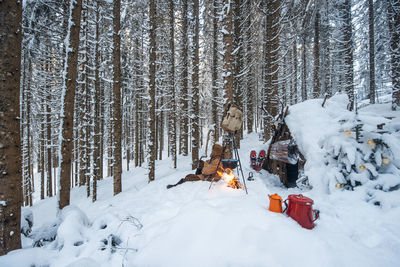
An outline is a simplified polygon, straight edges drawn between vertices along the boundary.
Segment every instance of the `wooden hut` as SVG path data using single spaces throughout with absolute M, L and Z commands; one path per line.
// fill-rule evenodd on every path
M 304 166 L 306 161 L 304 157 L 300 152 L 295 141 L 292 137 L 289 129 L 285 121 L 285 118 L 288 113 L 288 107 L 285 111 L 281 113 L 278 119 L 274 124 L 274 132 L 264 163 L 263 168 L 271 173 L 279 175 L 281 182 L 287 187 L 295 187 L 297 179 L 302 175 Z

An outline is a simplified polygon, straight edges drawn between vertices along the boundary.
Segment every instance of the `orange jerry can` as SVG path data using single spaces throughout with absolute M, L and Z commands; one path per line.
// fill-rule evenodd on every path
M 269 206 L 269 210 L 273 212 L 282 213 L 283 213 L 282 208 L 282 198 L 276 193 L 272 195 L 268 195 L 269 197 L 270 202 Z

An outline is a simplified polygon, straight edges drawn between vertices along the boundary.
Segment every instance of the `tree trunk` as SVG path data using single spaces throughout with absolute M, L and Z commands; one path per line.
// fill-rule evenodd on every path
M 293 43 L 293 67 L 294 71 L 293 78 L 294 85 L 293 86 L 293 90 L 292 94 L 293 104 L 297 104 L 298 102 L 298 90 L 297 71 L 298 67 L 297 50 L 297 37 L 295 37 Z
M 232 5 L 230 0 L 224 0 L 224 7 L 222 11 L 224 17 L 223 20 L 223 27 L 222 31 L 223 35 L 223 49 L 224 53 L 223 76 L 223 81 L 224 87 L 223 85 L 225 104 L 224 109 L 227 104 L 233 102 L 233 74 L 232 53 L 233 49 L 232 30 Z
M 71 13 L 69 14 L 71 18 L 68 29 L 67 39 L 69 35 L 69 40 L 65 40 L 68 46 L 67 53 L 67 63 L 64 68 L 66 72 L 66 78 L 63 85 L 64 89 L 62 117 L 61 148 L 61 156 L 60 160 L 61 172 L 59 177 L 60 181 L 59 183 L 60 187 L 59 210 L 69 205 L 70 201 L 71 171 L 71 162 L 73 143 L 73 130 L 74 108 L 77 74 L 77 64 L 79 41 L 80 22 L 82 5 L 82 0 L 76 0 L 70 2 L 71 8 Z
M 171 102 L 170 123 L 170 139 L 169 144 L 170 142 L 171 155 L 173 159 L 175 170 L 177 167 L 177 142 L 176 138 L 177 124 L 177 107 L 175 89 L 175 44 L 174 39 L 175 33 L 174 29 L 175 25 L 174 1 L 170 1 L 170 29 L 169 27 L 170 35 L 170 39 L 171 59 L 170 82 Z
M 137 36 L 136 40 L 135 55 L 136 60 L 135 65 L 135 76 L 136 78 L 135 83 L 136 87 L 135 98 L 135 138 L 135 157 L 134 155 L 135 161 L 135 167 L 138 167 L 140 162 L 140 142 L 141 144 L 140 135 L 140 123 L 139 119 L 141 119 L 141 116 L 139 116 L 140 112 L 140 96 L 141 98 L 140 92 L 139 71 L 140 66 L 138 66 L 139 58 L 139 39 Z
M 353 85 L 354 78 L 353 55 L 353 43 L 351 15 L 351 4 L 350 0 L 345 0 L 343 5 L 344 19 L 344 27 L 343 31 L 344 39 L 344 46 L 345 80 L 345 90 L 348 96 L 350 103 L 349 105 L 351 110 L 354 104 L 354 83 Z
M 30 207 L 31 206 L 33 205 L 32 201 L 33 183 L 34 177 L 32 168 L 31 137 L 31 112 L 31 90 L 30 86 L 31 82 L 31 77 L 29 77 L 28 80 L 26 96 L 27 101 L 26 104 L 27 108 L 26 115 L 27 126 L 26 124 L 27 134 L 27 144 L 28 166 L 28 175 L 26 187 L 26 200 Z M 32 71 L 32 66 L 31 61 L 29 58 L 28 65 L 28 72 L 30 76 Z
M 280 26 L 279 22 L 280 16 L 280 0 L 269 0 L 267 5 L 266 30 L 267 37 L 266 48 L 266 67 L 265 71 L 266 79 L 266 85 L 264 89 L 265 91 L 267 107 L 267 111 L 269 116 L 265 122 L 265 140 L 269 140 L 272 135 L 272 128 L 273 118 L 278 114 L 279 110 L 279 86 L 278 82 L 279 66 L 279 32 Z
M 182 75 L 183 87 L 181 93 L 181 104 L 182 110 L 181 117 L 182 115 L 180 131 L 181 139 L 180 143 L 181 153 L 185 156 L 187 156 L 189 151 L 189 145 L 188 141 L 189 135 L 189 108 L 188 97 L 189 99 L 188 92 L 188 17 L 188 5 L 187 0 L 183 0 L 183 14 L 182 31 L 183 29 L 182 58 L 183 70 Z
M 391 58 L 391 65 L 392 87 L 392 110 L 400 110 L 400 30 L 399 32 L 400 26 L 400 1 L 396 0 L 390 0 L 387 5 L 388 11 L 389 28 L 390 36 Z
M 234 5 L 234 20 L 233 18 L 234 26 L 234 37 L 233 48 L 236 53 L 232 55 L 235 60 L 234 64 L 233 83 L 233 87 L 234 101 L 243 111 L 243 103 L 242 99 L 244 95 L 243 93 L 243 89 L 242 85 L 243 77 L 241 74 L 243 67 L 242 62 L 243 64 L 243 55 L 242 51 L 243 49 L 242 45 L 241 26 L 242 23 L 241 18 L 241 0 L 235 0 Z M 240 148 L 240 140 L 243 134 L 243 126 L 235 134 L 237 148 Z
M 320 79 L 320 67 L 319 38 L 319 28 L 320 28 L 319 24 L 320 16 L 319 11 L 316 12 L 314 27 L 314 35 L 315 33 L 314 42 L 314 85 L 313 98 L 318 98 L 321 96 Z
M 192 97 L 193 101 L 192 106 L 193 104 L 192 125 L 192 170 L 196 169 L 198 165 L 199 154 L 200 132 L 199 126 L 200 122 L 199 117 L 199 60 L 199 0 L 194 0 L 193 13 L 195 26 L 193 38 L 194 52 L 193 66 L 192 85 L 193 89 L 192 93 L 193 93 Z
M 218 109 L 218 95 L 219 90 L 218 81 L 218 7 L 219 1 L 215 0 L 217 1 L 213 1 L 213 46 L 212 51 L 213 55 L 212 62 L 212 98 L 213 96 L 212 103 L 212 117 L 215 133 L 215 139 L 219 141 L 220 127 Z
M 85 90 L 84 96 L 85 108 L 84 112 L 85 122 L 85 142 L 84 140 L 85 146 L 81 149 L 84 150 L 84 159 L 85 163 L 83 171 L 84 173 L 85 181 L 87 192 L 87 197 L 91 196 L 90 195 L 91 189 L 91 177 L 90 170 L 91 166 L 90 151 L 90 135 L 91 123 L 90 116 L 91 104 L 89 100 L 90 98 L 89 86 L 89 81 L 88 76 L 90 71 L 89 67 L 85 69 L 86 72 L 84 76 L 85 78 L 85 82 L 83 83 Z
M 100 156 L 101 144 L 100 135 L 101 137 L 100 126 L 101 122 L 100 111 L 101 96 L 100 85 L 100 79 L 99 70 L 100 66 L 99 61 L 99 22 L 100 24 L 99 15 L 99 11 L 100 9 L 98 1 L 96 4 L 96 21 L 95 52 L 95 68 L 94 99 L 95 97 L 94 106 L 94 139 L 93 144 L 94 142 L 93 161 L 93 175 L 92 202 L 95 202 L 97 199 L 97 180 L 100 180 L 100 174 L 101 158 Z
M 41 89 L 41 111 L 40 118 L 41 116 L 40 129 L 40 154 L 39 152 L 40 158 L 40 169 L 41 177 L 40 181 L 41 183 L 40 190 L 40 198 L 42 201 L 45 197 L 45 128 L 46 130 L 45 123 L 45 106 L 46 106 L 44 93 L 45 95 L 45 90 Z M 41 70 L 44 72 L 44 69 Z
M 21 147 L 20 124 L 20 91 L 21 43 L 22 1 L 17 1 L 6 0 L 0 2 L 0 36 L 5 37 L 0 40 L 0 83 L 0 153 L 0 244 L 1 248 L 0 252 L 0 256 L 6 254 L 10 251 L 21 248 L 20 230 L 22 195 L 21 189 L 22 185 Z
M 306 35 L 304 32 L 302 38 L 303 38 L 302 51 L 302 86 L 301 90 L 302 100 L 303 101 L 307 100 L 307 68 L 306 46 Z
M 247 66 L 246 66 L 249 70 L 246 76 L 247 94 L 247 115 L 246 113 L 247 121 L 247 133 L 253 133 L 254 117 L 255 117 L 254 112 L 255 95 L 254 93 L 255 89 L 254 82 L 255 72 L 255 68 L 252 64 L 252 60 L 254 56 L 255 52 L 252 47 L 252 40 L 251 42 L 252 37 L 251 30 L 252 16 L 248 16 L 246 23 L 247 32 L 246 37 L 247 41 L 246 46 L 247 44 L 246 62 Z M 251 10 L 251 2 L 247 0 L 245 10 Z
M 374 5 L 373 0 L 369 0 L 368 2 L 369 10 L 369 61 L 369 99 L 371 104 L 375 104 L 375 51 L 375 47 L 374 20 Z
M 102 180 L 104 177 L 104 160 L 103 162 L 104 156 L 104 143 L 105 123 L 104 119 L 105 109 L 105 93 L 104 84 L 100 79 L 99 84 L 99 91 L 100 89 L 99 95 L 100 93 L 99 110 L 100 131 L 101 135 L 99 137 L 99 175 L 98 180 Z M 101 53 L 98 58 L 101 63 Z M 100 21 L 97 22 L 100 23 Z
M 52 126 L 51 121 L 51 87 L 47 85 L 46 114 L 46 130 L 47 162 L 47 194 L 48 198 L 53 196 L 53 192 L 52 190 L 53 186 L 52 179 L 53 179 L 52 174 L 52 141 L 51 130 Z M 51 70 L 49 65 L 48 63 L 47 71 L 50 72 Z
M 120 0 L 114 0 L 113 15 L 113 24 L 114 28 L 113 37 L 113 55 L 114 77 L 113 89 L 114 95 L 113 107 L 114 113 L 114 144 L 115 149 L 113 155 L 114 153 L 114 195 L 120 193 L 122 189 L 121 177 L 122 173 L 122 150 L 121 146 L 122 138 L 122 124 L 121 105 L 120 70 Z
M 155 179 L 155 172 L 156 148 L 156 129 L 155 125 L 156 121 L 155 113 L 156 103 L 155 97 L 156 91 L 155 77 L 156 73 L 156 20 L 156 5 L 155 0 L 150 0 L 150 68 L 149 73 L 150 99 L 149 108 L 150 112 L 149 131 L 149 167 L 149 183 Z

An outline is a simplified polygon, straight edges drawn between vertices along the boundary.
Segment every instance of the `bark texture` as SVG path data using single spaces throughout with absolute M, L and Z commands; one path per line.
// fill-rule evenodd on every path
M 392 110 L 400 110 L 400 0 L 389 0 L 387 4 L 390 36 L 391 58 L 391 65 L 392 87 L 393 87 L 392 92 Z
M 76 0 L 71 2 L 72 7 L 71 22 L 69 25 L 69 33 L 70 39 L 68 40 L 69 44 L 66 69 L 65 88 L 63 111 L 62 129 L 61 152 L 61 164 L 60 185 L 59 210 L 70 204 L 71 171 L 72 156 L 73 148 L 73 127 L 74 109 L 77 74 L 79 38 L 80 24 L 82 5 L 82 0 Z
M 120 17 L 120 0 L 114 0 L 113 15 L 113 25 L 114 29 L 113 36 L 113 53 L 114 81 L 113 85 L 114 101 L 113 103 L 114 117 L 113 123 L 114 127 L 114 154 L 114 170 L 113 174 L 114 188 L 114 195 L 120 193 L 122 189 L 121 177 L 122 173 L 122 151 L 121 147 L 122 137 L 122 126 L 121 103 L 121 86 L 120 82 L 121 78 L 120 63 Z
M 264 122 L 265 124 L 265 140 L 269 140 L 272 134 L 273 129 L 272 128 L 273 118 L 279 113 L 279 86 L 278 82 L 279 66 L 278 60 L 279 54 L 279 31 L 280 27 L 279 23 L 280 15 L 280 0 L 271 0 L 267 2 L 266 32 L 266 43 L 265 60 L 266 64 L 265 69 L 265 92 L 268 115 L 269 115 Z
M 156 102 L 155 98 L 156 90 L 155 76 L 156 72 L 156 5 L 155 0 L 150 0 L 150 54 L 150 74 L 149 78 L 150 92 L 150 101 L 149 105 L 150 115 L 149 129 L 150 133 L 149 154 L 149 183 L 155 179 L 155 172 L 156 148 L 156 124 L 155 112 Z
M 6 254 L 10 251 L 21 248 L 20 231 L 20 227 L 22 196 L 22 177 L 21 154 L 20 125 L 19 120 L 20 112 L 19 108 L 20 86 L 21 44 L 21 39 L 22 1 L 5 0 L 0 2 L 0 107 L 0 247 L 0 256 Z
M 193 70 L 192 81 L 193 91 L 193 109 L 192 132 L 192 169 L 196 169 L 198 164 L 199 154 L 200 129 L 199 124 L 200 124 L 199 115 L 199 54 L 199 0 L 194 0 L 193 13 L 195 26 L 193 40 L 194 47 Z

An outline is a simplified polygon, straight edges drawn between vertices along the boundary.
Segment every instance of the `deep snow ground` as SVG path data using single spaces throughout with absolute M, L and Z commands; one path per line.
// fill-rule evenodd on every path
M 112 179 L 108 178 L 100 182 L 98 190 L 98 201 L 94 203 L 87 199 L 85 188 L 73 189 L 71 198 L 73 206 L 64 211 L 64 220 L 58 229 L 57 239 L 41 248 L 30 248 L 30 239 L 24 239 L 24 249 L 10 253 L 0 258 L 0 266 L 88 266 L 275 266 L 400 266 L 400 207 L 385 209 L 364 202 L 362 189 L 352 192 L 338 190 L 328 195 L 314 190 L 286 189 L 280 183 L 278 178 L 263 171 L 259 173 L 254 172 L 255 181 L 247 182 L 249 195 L 242 190 L 237 190 L 226 187 L 223 182 L 217 183 L 209 190 L 209 182 L 189 182 L 169 190 L 164 187 L 168 184 L 174 183 L 191 171 L 189 158 L 179 158 L 178 169 L 174 170 L 169 159 L 157 162 L 156 181 L 147 184 L 147 171 L 143 168 L 137 168 L 123 174 L 123 192 L 116 196 L 112 197 Z M 301 193 L 313 199 L 315 208 L 321 212 L 317 225 L 313 230 L 302 229 L 295 221 L 285 215 L 268 212 L 268 194 L 278 193 L 285 199 L 288 195 Z M 34 217 L 34 229 L 54 222 L 56 217 L 56 198 L 37 202 L 32 209 Z M 249 153 L 251 149 L 259 150 L 266 147 L 258 139 L 257 134 L 250 134 L 241 143 L 240 154 L 246 178 L 249 171 Z M 111 234 L 123 241 L 116 247 L 110 246 Z

